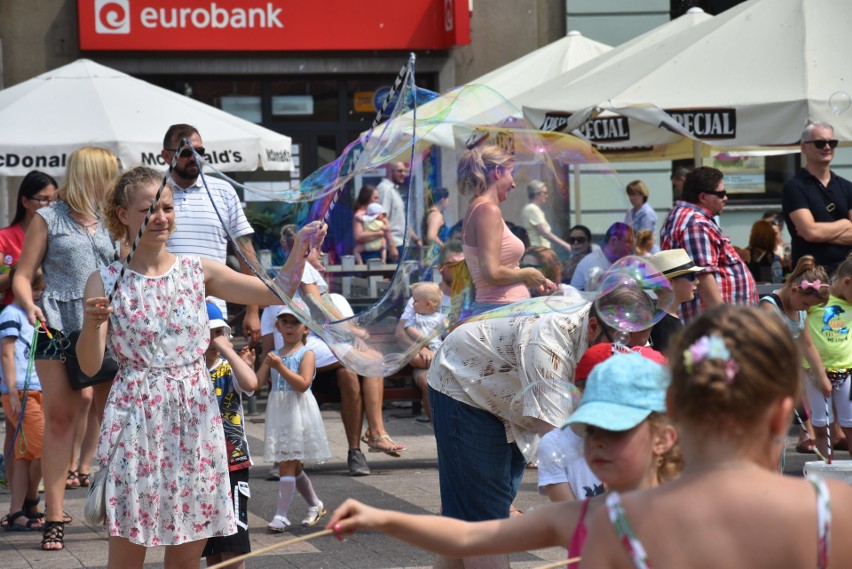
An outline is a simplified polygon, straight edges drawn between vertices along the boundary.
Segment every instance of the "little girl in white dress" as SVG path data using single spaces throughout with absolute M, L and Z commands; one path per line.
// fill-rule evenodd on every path
M 308 503 L 308 512 L 301 525 L 313 526 L 325 515 L 326 509 L 315 493 L 311 481 L 303 470 L 303 463 L 321 463 L 331 457 L 324 427 L 317 402 L 310 389 L 316 370 L 315 354 L 304 345 L 308 327 L 297 319 L 293 311 L 285 306 L 277 314 L 276 327 L 283 337 L 284 344 L 277 354 L 273 351 L 268 353 L 258 372 L 258 377 L 261 382 L 271 381 L 271 388 L 267 405 L 264 459 L 268 462 L 279 461 L 279 498 L 276 514 L 267 526 L 270 531 L 284 532 L 291 524 L 287 516 L 297 490 Z

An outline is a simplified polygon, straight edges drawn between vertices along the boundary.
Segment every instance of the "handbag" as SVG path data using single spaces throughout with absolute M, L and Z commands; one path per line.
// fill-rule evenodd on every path
M 87 523 L 94 526 L 101 526 L 105 524 L 106 518 L 106 501 L 105 494 L 107 474 L 111 463 L 120 444 L 118 444 L 132 414 L 129 410 L 119 431 L 116 444 L 112 446 L 106 465 L 90 476 L 90 486 L 88 487 L 86 503 L 84 509 L 84 518 Z M 164 329 L 159 336 L 160 340 L 157 344 L 157 348 L 152 354 L 152 362 L 162 347 L 162 341 L 165 337 L 165 332 L 174 309 L 177 293 L 172 295 L 169 311 L 166 317 Z M 143 385 L 151 368 L 149 364 L 139 386 Z M 100 374 L 105 370 L 102 366 Z
M 105 353 L 101 368 L 93 377 L 81 372 L 76 352 L 76 345 L 81 332 L 77 330 L 66 334 L 62 331 L 47 327 L 48 333 L 39 333 L 36 345 L 36 355 L 53 358 L 58 355 L 58 359 L 64 363 L 70 386 L 73 390 L 78 390 L 112 380 L 118 371 L 118 366 L 114 359 Z

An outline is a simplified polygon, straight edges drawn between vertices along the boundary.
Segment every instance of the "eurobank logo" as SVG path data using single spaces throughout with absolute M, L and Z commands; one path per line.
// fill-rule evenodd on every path
M 224 52 L 247 51 L 320 51 L 444 49 L 469 43 L 469 0 L 404 0 L 405 10 L 387 10 L 388 0 L 221 0 L 77 0 L 80 49 L 84 51 L 213 51 Z M 317 33 L 318 25 L 322 26 L 322 33 Z
M 171 29 L 257 29 L 284 28 L 281 18 L 282 8 L 275 6 L 273 2 L 267 2 L 259 6 L 245 7 L 223 7 L 221 3 L 211 2 L 205 5 L 181 6 L 178 1 L 166 7 L 160 6 L 136 6 L 138 10 L 134 15 L 142 28 L 153 30 L 160 28 Z M 95 0 L 95 29 L 97 34 L 131 34 L 131 0 Z M 145 0 L 137 0 L 138 4 L 143 4 Z
M 129 0 L 95 0 L 95 29 L 97 34 L 130 34 L 130 11 Z

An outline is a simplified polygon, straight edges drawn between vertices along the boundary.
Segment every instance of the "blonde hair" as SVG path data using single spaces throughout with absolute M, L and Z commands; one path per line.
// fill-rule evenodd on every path
M 433 302 L 435 308 L 440 308 L 443 295 L 438 284 L 433 282 L 418 282 L 411 286 L 412 295 L 416 292 L 424 295 L 425 299 Z
M 102 205 L 108 191 L 119 172 L 120 168 L 118 159 L 113 153 L 106 149 L 98 147 L 83 147 L 70 154 L 66 171 L 66 182 L 57 192 L 58 198 L 67 204 L 73 211 L 96 217 L 102 209 Z
M 643 198 L 643 203 L 647 202 L 649 195 L 649 189 L 643 181 L 639 180 L 635 180 L 626 185 L 626 191 L 627 195 L 641 195 Z
M 678 477 L 683 469 L 684 463 L 680 447 L 679 440 L 676 438 L 674 443 L 670 449 L 657 457 L 657 474 L 660 482 L 670 481 Z M 663 413 L 653 412 L 646 418 L 653 434 L 660 434 L 666 427 L 672 427 L 672 423 L 668 416 Z
M 484 145 L 466 151 L 459 160 L 457 172 L 459 192 L 463 195 L 471 195 L 476 196 L 482 193 L 488 186 L 487 174 L 489 170 L 493 170 L 499 167 L 507 168 L 515 163 L 515 158 L 496 145 Z
M 694 426 L 705 436 L 715 436 L 720 430 L 734 436 L 754 429 L 772 403 L 783 397 L 797 398 L 801 384 L 801 355 L 784 322 L 774 314 L 757 308 L 725 304 L 709 309 L 692 322 L 672 344 L 669 355 L 672 379 L 668 394 L 669 413 L 676 422 Z M 697 359 L 691 356 L 690 349 L 705 337 L 719 337 L 728 353 L 728 357 L 706 357 Z
M 105 224 L 113 239 L 120 240 L 129 243 L 130 239 L 127 226 L 118 218 L 117 208 L 121 207 L 127 210 L 130 206 L 135 191 L 151 184 L 159 185 L 163 178 L 163 174 L 149 167 L 139 166 L 123 173 L 115 182 L 109 190 L 106 197 L 103 211 Z M 169 230 L 174 231 L 174 225 Z M 167 185 L 170 191 L 172 186 Z

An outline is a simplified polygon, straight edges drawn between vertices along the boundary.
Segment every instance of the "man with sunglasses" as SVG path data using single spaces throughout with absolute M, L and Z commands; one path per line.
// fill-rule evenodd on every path
M 709 167 L 700 167 L 687 174 L 684 184 L 681 199 L 676 202 L 661 228 L 661 250 L 684 249 L 695 265 L 706 268 L 697 277 L 698 284 L 696 297 L 692 300 L 681 304 L 679 313 L 684 323 L 688 323 L 706 309 L 723 303 L 751 305 L 757 302 L 756 284 L 747 266 L 732 246 L 729 237 L 723 234 L 714 217 L 719 215 L 727 202 L 727 194 L 721 170 Z
M 253 234 L 253 229 L 246 218 L 235 190 L 229 183 L 211 176 L 204 177 L 211 193 L 206 190 L 199 174 L 199 169 L 191 149 L 184 147 L 178 158 L 170 180 L 173 189 L 176 224 L 176 229 L 169 238 L 167 245 L 171 253 L 208 258 L 222 263 L 226 263 L 229 232 L 235 238 Z M 187 124 L 176 124 L 169 127 L 164 137 L 161 157 L 170 164 L 183 139 L 188 139 L 195 151 L 204 157 L 205 151 L 200 135 L 195 127 Z M 244 335 L 253 342 L 260 341 L 260 322 L 258 306 L 247 306 L 243 326 Z M 238 254 L 241 271 L 251 276 L 252 271 Z M 227 313 L 224 301 L 213 299 L 220 309 L 227 319 Z
M 838 142 L 834 136 L 834 129 L 829 123 L 817 122 L 807 126 L 802 134 L 801 152 L 805 165 L 783 186 L 782 205 L 785 220 L 791 237 L 793 266 L 803 255 L 811 255 L 831 275 L 852 250 L 852 183 L 831 171 L 830 166 Z

